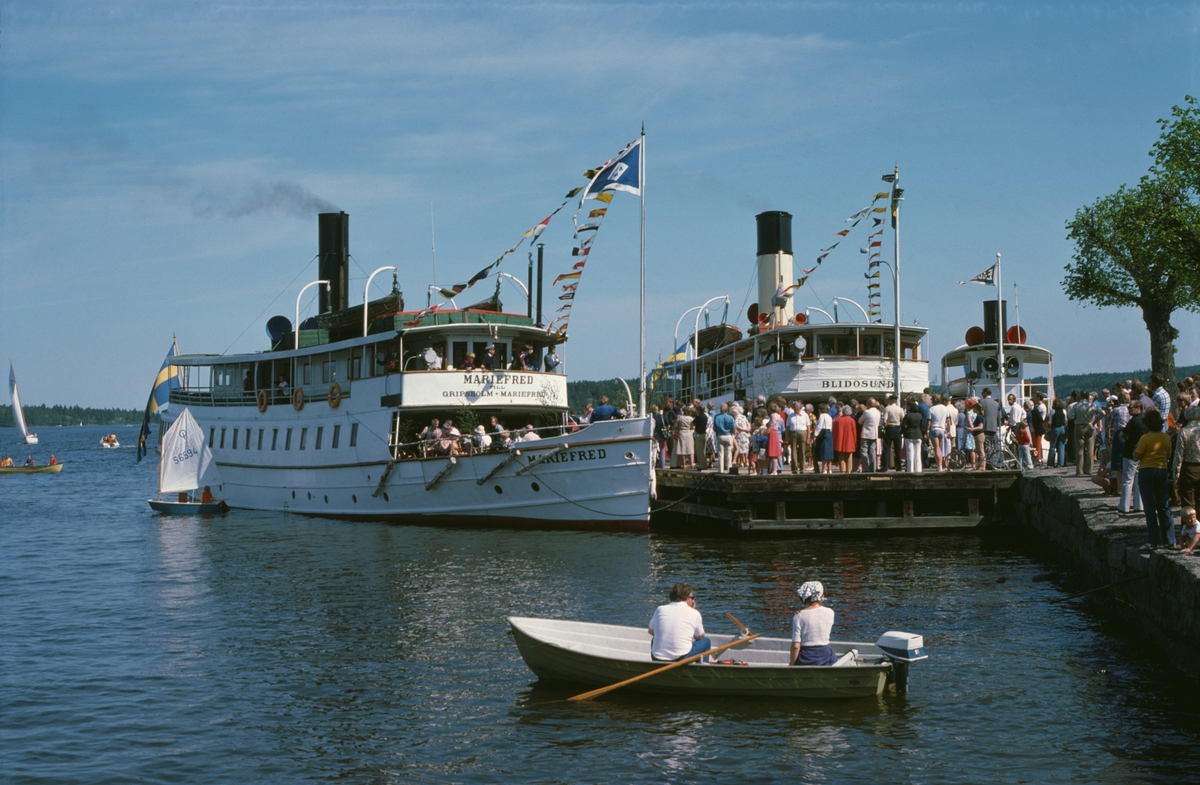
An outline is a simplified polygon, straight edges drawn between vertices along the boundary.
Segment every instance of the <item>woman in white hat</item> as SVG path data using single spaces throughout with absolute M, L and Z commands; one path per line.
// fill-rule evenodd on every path
M 823 585 L 818 581 L 807 581 L 797 590 L 804 607 L 794 615 L 790 665 L 818 666 L 833 665 L 837 659 L 829 643 L 835 615 L 833 610 L 822 606 L 824 596 Z

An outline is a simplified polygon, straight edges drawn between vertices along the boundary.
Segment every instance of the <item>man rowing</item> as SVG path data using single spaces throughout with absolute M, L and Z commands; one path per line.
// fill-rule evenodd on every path
M 710 650 L 712 646 L 711 641 L 705 636 L 701 614 L 696 610 L 693 587 L 686 583 L 675 583 L 670 592 L 670 602 L 657 608 L 649 624 L 648 631 L 652 638 L 651 657 L 658 661 L 676 661 Z

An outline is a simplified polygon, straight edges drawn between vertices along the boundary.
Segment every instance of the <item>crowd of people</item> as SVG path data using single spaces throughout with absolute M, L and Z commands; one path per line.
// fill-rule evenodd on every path
M 670 399 L 651 407 L 660 466 L 764 474 L 815 472 L 944 471 L 953 466 L 979 471 L 1004 466 L 1003 455 L 1011 450 L 1020 469 L 1053 468 L 1074 465 L 1078 475 L 1091 475 L 1102 466 L 1100 478 L 1107 486 L 1132 488 L 1135 440 L 1123 432 L 1136 416 L 1132 431 L 1142 427 L 1142 414 L 1154 408 L 1163 419 L 1161 432 L 1183 433 L 1190 417 L 1200 415 L 1200 388 L 1192 377 L 1178 384 L 1176 410 L 1159 374 L 1153 374 L 1148 384 L 1133 380 L 1114 384 L 1115 392 L 1072 391 L 1067 397 L 1050 400 L 1038 391 L 1025 399 L 1009 392 L 1001 402 L 985 387 L 978 398 L 957 399 L 928 390 L 899 402 L 895 397 L 818 401 L 788 400 L 781 396 L 720 404 Z M 1173 479 L 1191 488 L 1196 460 L 1188 439 L 1173 439 L 1169 457 L 1177 465 L 1164 467 Z

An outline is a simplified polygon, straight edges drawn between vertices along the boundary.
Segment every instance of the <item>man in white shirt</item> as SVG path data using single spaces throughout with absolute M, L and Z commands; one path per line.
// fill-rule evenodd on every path
M 882 417 L 877 399 L 871 398 L 868 402 L 867 407 L 858 419 L 860 430 L 860 467 L 863 472 L 878 472 L 877 459 L 877 443 Z
M 791 470 L 794 475 L 805 471 L 806 449 L 809 427 L 809 418 L 803 407 L 803 403 L 800 399 L 792 403 L 790 411 L 787 416 L 786 424 L 790 456 Z
M 950 407 L 944 406 L 941 395 L 933 395 L 933 404 L 930 408 L 929 441 L 933 447 L 938 471 L 945 471 L 945 460 L 948 450 L 947 424 Z
M 884 460 L 883 471 L 901 471 L 902 431 L 901 425 L 904 415 L 904 410 L 897 402 L 896 396 L 887 396 L 887 405 L 883 411 L 884 440 L 883 451 Z
M 693 587 L 689 584 L 677 582 L 670 591 L 670 603 L 658 607 L 653 615 L 647 630 L 652 637 L 651 655 L 654 660 L 665 661 L 677 661 L 712 649 L 711 641 L 705 635 L 701 614 L 696 610 Z
M 1023 405 L 1017 402 L 1015 395 L 1010 393 L 1007 397 L 1008 404 L 1005 408 L 1008 427 L 1013 431 L 1018 423 L 1026 421 L 1026 413 Z

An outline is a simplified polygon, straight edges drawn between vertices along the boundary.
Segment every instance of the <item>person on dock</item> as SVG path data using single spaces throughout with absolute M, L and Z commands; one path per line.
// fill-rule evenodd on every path
M 882 416 L 877 399 L 870 398 L 865 408 L 858 418 L 859 434 L 860 471 L 873 473 L 878 471 L 878 441 Z
M 1139 398 L 1129 401 L 1128 408 L 1130 418 L 1123 429 L 1121 435 L 1123 444 L 1122 449 L 1121 477 L 1118 508 L 1121 513 L 1129 514 L 1142 511 L 1141 496 L 1136 483 L 1138 463 L 1134 458 L 1134 454 L 1141 437 L 1149 432 L 1143 422 L 1142 404 Z
M 824 666 L 833 665 L 837 659 L 829 643 L 835 615 L 833 610 L 822 605 L 824 598 L 823 585 L 818 581 L 807 581 L 801 585 L 797 592 L 804 607 L 793 616 L 790 666 Z
M 677 661 L 710 650 L 712 646 L 710 639 L 706 637 L 700 612 L 696 608 L 693 586 L 686 583 L 676 583 L 671 587 L 668 604 L 658 606 L 649 622 L 648 631 L 652 638 L 651 653 L 652 659 L 659 661 Z
M 994 449 L 1000 424 L 1000 405 L 992 396 L 990 388 L 984 388 L 979 404 L 982 408 L 983 418 L 984 447 L 983 452 L 985 457 L 984 464 L 984 469 L 991 469 L 995 468 L 986 461 L 986 455 Z
M 1181 504 L 1193 507 L 1197 504 L 1197 492 L 1200 488 L 1200 406 L 1187 406 L 1181 410 L 1181 418 L 1183 425 L 1178 434 L 1176 447 L 1172 461 L 1171 471 Z
M 902 422 L 902 428 L 905 450 L 906 471 L 916 473 L 922 472 L 922 446 L 924 431 L 922 424 L 924 420 L 916 398 L 911 398 L 908 403 L 908 410 Z
M 783 450 L 783 434 L 784 420 L 777 404 L 773 403 L 769 406 L 769 416 L 767 420 L 767 444 L 768 474 L 775 475 L 780 473 Z
M 692 460 L 696 469 L 701 470 L 708 468 L 706 457 L 706 445 L 710 422 L 709 416 L 703 403 L 696 401 L 692 405 L 693 419 L 692 427 L 693 435 L 693 443 Z
M 736 425 L 734 417 L 730 414 L 730 407 L 728 403 L 722 403 L 720 411 L 713 419 L 712 426 L 718 445 L 718 472 L 723 473 L 729 472 L 732 468 L 736 446 L 735 441 L 735 435 Z
M 1181 511 L 1181 539 L 1186 543 L 1181 550 L 1182 553 L 1193 553 L 1200 542 L 1200 528 L 1197 524 L 1197 514 L 1194 506 L 1184 506 Z
M 901 471 L 903 449 L 902 422 L 905 414 L 904 409 L 898 404 L 896 396 L 887 396 L 886 405 L 883 411 L 883 471 Z
M 1075 428 L 1074 436 L 1076 464 L 1076 476 L 1091 476 L 1094 466 L 1095 434 L 1094 422 L 1100 415 L 1101 411 L 1095 400 L 1096 396 L 1094 392 L 1086 393 L 1081 391 L 1079 399 L 1073 407 Z
M 752 427 L 749 418 L 745 415 L 743 405 L 735 404 L 731 409 L 731 414 L 734 418 L 735 424 L 735 439 L 736 447 L 735 462 L 740 467 L 750 468 L 750 448 Z
M 809 428 L 809 418 L 803 407 L 803 402 L 798 399 L 792 402 L 790 411 L 787 416 L 787 429 L 789 456 L 792 474 L 796 474 L 805 472 L 807 439 Z
M 1162 417 L 1157 409 L 1151 409 L 1143 414 L 1143 422 L 1148 431 L 1138 442 L 1134 454 L 1134 460 L 1138 462 L 1138 487 L 1141 494 L 1147 525 L 1147 542 L 1141 550 L 1150 550 L 1157 547 L 1169 547 L 1177 550 L 1173 516 L 1170 506 L 1168 467 L 1172 452 L 1171 436 L 1162 432 Z
M 939 472 L 945 470 L 945 460 L 949 453 L 947 435 L 949 412 L 947 408 L 943 403 L 940 395 L 933 395 L 929 413 L 930 418 L 928 434 L 933 451 L 934 461 Z
M 1049 443 L 1049 459 L 1048 464 L 1050 468 L 1058 468 L 1066 465 L 1066 446 L 1067 414 L 1066 405 L 1062 399 L 1055 398 L 1053 402 L 1048 427 L 1047 436 Z
M 813 449 L 814 463 L 819 462 L 819 473 L 832 473 L 833 469 L 834 450 L 833 433 L 833 420 L 830 414 L 829 404 L 821 403 L 818 408 L 818 416 L 815 424 Z
M 693 428 L 693 419 L 690 408 L 677 416 L 674 422 L 675 438 L 675 453 L 678 457 L 680 469 L 695 469 L 694 454 L 695 446 Z
M 833 422 L 832 430 L 835 455 L 840 473 L 851 473 L 853 457 L 857 451 L 857 441 L 858 425 L 851 407 L 847 405 L 841 408 L 840 415 Z
M 1167 432 L 1167 425 L 1168 419 L 1171 413 L 1171 401 L 1170 396 L 1164 386 L 1165 382 L 1163 375 L 1158 372 L 1153 372 L 1150 377 L 1150 382 L 1149 386 L 1152 391 L 1151 395 L 1154 405 L 1163 421 L 1161 428 L 1163 434 Z

